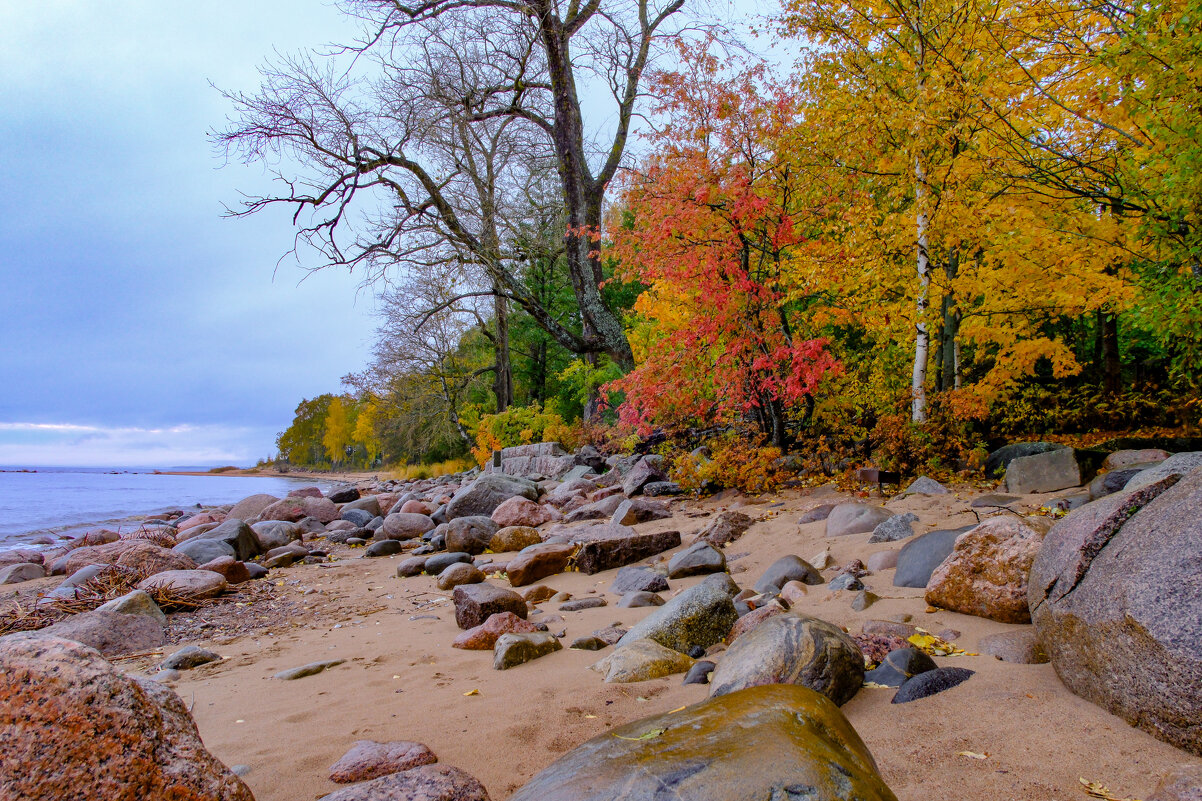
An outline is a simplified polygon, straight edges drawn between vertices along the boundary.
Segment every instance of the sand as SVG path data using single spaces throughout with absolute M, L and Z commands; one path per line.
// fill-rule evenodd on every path
M 479 777 L 495 799 L 503 799 L 564 752 L 616 725 L 705 699 L 707 685 L 681 686 L 681 675 L 637 684 L 608 684 L 586 667 L 607 653 L 564 650 L 504 672 L 492 669 L 492 653 L 450 648 L 458 631 L 448 593 L 437 591 L 432 577 L 395 578 L 399 558 L 359 559 L 360 551 L 343 550 L 339 562 L 273 571 L 271 577 L 303 612 L 262 632 L 230 638 L 219 631 L 191 643 L 215 649 L 225 660 L 184 673 L 173 686 L 192 710 L 207 747 L 227 764 L 250 766 L 245 778 L 259 801 L 314 799 L 339 787 L 326 779 L 329 768 L 358 739 L 423 741 L 444 761 Z M 977 671 L 969 681 L 934 697 L 903 705 L 890 705 L 891 690 L 863 689 L 843 710 L 873 753 L 887 783 L 901 801 L 968 801 L 1084 799 L 1078 778 L 1105 783 L 1119 798 L 1146 797 L 1166 770 L 1195 758 L 1142 732 L 1064 689 L 1050 665 L 1016 665 L 980 655 L 935 660 Z M 774 559 L 791 552 L 808 559 L 828 546 L 838 565 L 905 542 L 869 545 L 867 533 L 827 540 L 822 522 L 798 526 L 798 513 L 818 504 L 849 497 L 827 488 L 787 492 L 740 509 L 762 520 L 726 549 L 734 580 L 748 587 Z M 891 569 L 863 579 L 883 599 L 862 613 L 850 610 L 851 594 L 812 586 L 800 610 L 858 631 L 863 621 L 907 614 L 927 630 L 957 629 L 957 644 L 970 652 L 983 635 L 1018 627 L 945 611 L 927 612 L 922 590 L 893 588 Z M 580 597 L 603 593 L 610 606 L 565 614 L 546 602 L 530 619 L 547 621 L 552 632 L 566 631 L 565 642 L 616 622 L 630 626 L 652 610 L 615 608 L 617 596 L 606 593 L 614 571 L 597 575 L 563 574 L 540 582 Z M 890 500 L 888 508 L 918 513 L 917 532 L 974 522 L 968 503 L 976 490 L 967 487 L 953 495 Z M 674 501 L 675 518 L 639 526 L 650 530 L 674 528 L 687 535 L 701 526 L 699 515 L 731 506 L 712 501 Z M 275 672 L 309 662 L 338 658 L 347 662 L 316 676 L 288 682 L 271 679 Z M 671 582 L 673 593 L 702 580 L 694 578 Z M 984 760 L 956 754 L 961 750 L 986 755 Z

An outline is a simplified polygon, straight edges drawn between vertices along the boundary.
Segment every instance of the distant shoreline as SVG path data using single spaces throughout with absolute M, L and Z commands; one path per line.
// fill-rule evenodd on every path
M 288 471 L 281 471 L 275 468 L 233 468 L 204 471 L 200 470 L 192 471 L 151 470 L 154 475 L 233 477 L 263 477 L 293 479 L 309 479 L 324 481 L 335 481 L 352 483 L 362 481 L 375 481 L 382 480 L 379 472 L 349 472 L 300 470 Z

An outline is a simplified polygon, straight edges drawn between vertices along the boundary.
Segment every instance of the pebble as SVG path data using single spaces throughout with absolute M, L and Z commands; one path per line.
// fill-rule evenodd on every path
M 341 659 L 333 660 L 319 661 L 281 671 L 275 674 L 273 678 L 286 681 L 298 679 L 318 674 L 332 667 L 343 664 L 347 660 Z
M 578 611 L 606 606 L 608 602 L 603 598 L 596 597 L 594 598 L 587 598 L 570 601 L 559 606 L 559 611 L 567 612 Z
M 194 668 L 198 666 L 220 660 L 220 656 L 214 652 L 209 650 L 190 645 L 175 652 L 162 661 L 161 666 L 164 670 L 182 670 Z

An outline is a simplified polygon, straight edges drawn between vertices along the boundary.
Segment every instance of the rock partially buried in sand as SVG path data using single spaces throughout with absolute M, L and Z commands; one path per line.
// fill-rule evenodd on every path
M 159 573 L 144 580 L 137 585 L 137 589 L 143 590 L 154 596 L 169 595 L 191 600 L 198 600 L 216 597 L 229 588 L 228 583 L 222 575 L 211 571 L 210 570 L 173 570 Z
M 554 636 L 546 632 L 534 632 L 530 633 L 509 633 L 501 635 L 496 641 L 494 648 L 494 669 L 503 670 L 512 668 L 559 650 L 563 647 Z
M 430 764 L 352 785 L 322 797 L 319 801 L 399 801 L 403 799 L 410 801 L 490 801 L 490 797 L 482 784 L 472 776 L 455 767 L 439 764 Z
M 568 567 L 577 547 L 570 544 L 540 543 L 529 546 L 507 564 L 507 576 L 512 586 L 517 587 L 529 585 L 544 578 L 564 572 Z
M 914 535 L 912 524 L 918 521 L 918 516 L 912 513 L 907 512 L 902 514 L 893 515 L 875 527 L 869 539 L 869 543 L 892 542 L 908 538 Z
M 1049 658 L 1037 641 L 1033 630 L 1022 630 L 1022 631 L 1002 632 L 984 636 L 978 642 L 976 651 L 984 655 L 990 655 L 1002 661 L 1019 664 L 1046 664 Z
M 343 664 L 347 660 L 341 659 L 333 660 L 319 661 L 281 671 L 275 674 L 274 678 L 279 680 L 290 681 L 319 674 L 330 668 Z
M 164 685 L 123 675 L 94 650 L 75 642 L 55 638 L 14 635 L 0 638 L 0 749 L 5 766 L 0 792 L 5 799 L 115 799 L 143 801 L 254 801 L 250 789 L 204 748 L 195 725 L 179 697 Z
M 718 696 L 765 684 L 797 684 L 821 693 L 840 705 L 850 700 L 862 686 L 864 677 L 864 659 L 857 644 L 838 627 L 819 619 L 794 613 L 787 613 L 768 618 L 733 642 L 723 656 L 711 679 L 711 696 Z
M 214 652 L 197 646 L 189 645 L 175 652 L 165 659 L 159 667 L 163 670 L 182 670 L 191 669 L 202 665 L 221 660 L 220 656 Z
M 730 582 L 728 574 L 714 574 L 701 583 L 682 592 L 654 611 L 633 627 L 621 640 L 622 645 L 640 639 L 650 639 L 685 654 L 693 646 L 709 647 L 725 638 L 738 618 L 731 598 L 730 585 L 721 581 Z
M 134 590 L 102 605 L 94 611 L 148 616 L 163 625 L 167 624 L 167 616 L 154 601 L 149 594 L 142 590 Z
M 704 575 L 726 571 L 726 560 L 722 552 L 704 540 L 698 542 L 673 556 L 670 560 L 668 566 L 668 578 L 675 579 L 696 575 Z
M 832 537 L 871 532 L 878 525 L 893 516 L 892 512 L 882 507 L 856 502 L 840 503 L 833 508 L 826 519 L 825 536 Z
M 491 615 L 485 622 L 458 635 L 452 643 L 452 647 L 467 650 L 492 650 L 500 636 L 507 633 L 532 633 L 540 630 L 533 624 L 507 611 Z
M 661 596 L 653 592 L 641 591 L 635 591 L 624 594 L 615 606 L 622 608 L 638 608 L 652 606 L 663 606 L 665 602 Z
M 877 667 L 865 673 L 865 682 L 892 687 L 899 687 L 912 677 L 922 673 L 937 669 L 937 664 L 924 652 L 915 648 L 904 648 L 890 651 Z
M 974 671 L 965 668 L 949 667 L 941 667 L 914 675 L 903 683 L 890 703 L 896 704 L 907 703 L 925 698 L 952 688 L 966 681 L 973 675 Z
M 75 641 L 95 649 L 105 656 L 153 650 L 166 642 L 163 623 L 151 616 L 126 614 L 97 610 L 73 615 L 32 634 L 39 637 L 57 637 Z
M 798 581 L 807 585 L 817 585 L 824 584 L 825 580 L 819 572 L 809 563 L 795 555 L 788 555 L 780 558 L 766 569 L 764 573 L 754 586 L 756 593 L 778 592 L 783 585 L 790 581 Z
M 608 683 L 628 683 L 645 681 L 687 671 L 695 664 L 693 659 L 677 651 L 663 646 L 651 640 L 641 639 L 624 644 L 603 659 L 588 667 L 602 674 Z
M 951 554 L 957 538 L 970 528 L 951 530 L 936 530 L 918 536 L 911 540 L 898 551 L 894 581 L 894 586 L 917 588 L 925 588 L 935 568 Z
M 384 743 L 368 740 L 359 740 L 330 768 L 329 779 L 334 782 L 344 784 L 370 780 L 437 762 L 437 756 L 424 744 L 410 741 L 396 741 Z
M 800 686 L 774 685 L 749 689 L 705 701 L 682 710 L 636 721 L 600 735 L 561 757 L 511 796 L 510 801 L 657 801 L 666 798 L 724 801 L 850 801 L 897 801 L 880 777 L 871 754 L 837 707 L 823 696 Z
M 669 590 L 669 585 L 664 575 L 649 568 L 631 565 L 619 569 L 609 589 L 611 593 L 622 595 L 633 592 L 647 592 L 654 593 Z

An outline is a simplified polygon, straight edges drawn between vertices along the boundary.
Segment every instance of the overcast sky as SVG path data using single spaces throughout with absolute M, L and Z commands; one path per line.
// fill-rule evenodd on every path
M 288 425 L 298 400 L 340 388 L 339 377 L 366 364 L 374 326 L 372 297 L 351 276 L 329 272 L 308 276 L 293 260 L 275 264 L 292 244 L 291 227 L 283 215 L 223 220 L 221 205 L 266 182 L 260 167 L 221 166 L 205 133 L 223 123 L 229 106 L 209 84 L 251 91 L 258 83 L 255 69 L 274 49 L 287 52 L 349 37 L 345 20 L 323 0 L 265 0 L 192 3 L 137 0 L 0 2 L 0 465 L 135 465 L 243 463 L 274 453 L 274 435 Z
M 272 55 L 350 39 L 354 30 L 329 0 L 212 0 L 204 4 L 153 0 L 0 0 L 0 465 L 141 466 L 249 463 L 274 453 L 274 436 L 288 425 L 299 400 L 340 389 L 339 377 L 366 366 L 375 326 L 373 296 L 345 272 L 308 273 L 291 258 L 276 264 L 292 243 L 292 227 L 283 210 L 245 219 L 223 219 L 223 205 L 268 184 L 261 167 L 222 166 L 207 136 L 231 110 L 213 86 L 250 92 L 258 86 L 257 67 Z M 723 12 L 763 6 L 761 0 L 714 0 Z

